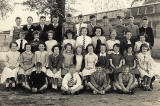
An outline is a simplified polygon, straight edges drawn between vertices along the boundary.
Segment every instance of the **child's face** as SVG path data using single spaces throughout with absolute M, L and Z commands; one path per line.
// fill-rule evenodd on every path
M 28 18 L 27 20 L 28 24 L 32 24 L 33 20 L 32 18 Z
M 117 35 L 116 31 L 112 31 L 111 36 L 110 35 L 111 39 L 115 39 L 115 38 Z
M 101 36 L 101 32 L 102 34 L 101 29 L 96 29 L 95 35 L 96 33 L 97 36 Z
M 39 34 L 34 34 L 34 39 L 39 39 Z
M 45 46 L 42 44 L 39 45 L 39 50 L 42 51 L 44 51 Z
M 148 25 L 148 20 L 143 20 L 142 25 L 145 27 L 149 26 Z
M 87 29 L 85 28 L 83 29 L 82 29 L 81 33 L 83 36 L 87 35 Z
M 108 18 L 104 18 L 106 19 L 103 19 L 103 23 L 109 23 L 109 22 Z
M 45 24 L 46 20 L 46 18 L 41 18 L 40 21 L 41 24 Z
M 42 70 L 42 66 L 38 67 L 36 65 L 36 71 L 38 72 Z
M 96 18 L 93 18 L 91 19 L 90 20 L 91 23 L 96 23 Z
M 123 70 L 124 75 L 125 74 L 129 73 L 129 67 L 125 67 Z
M 71 22 L 72 21 L 72 17 L 66 17 L 66 22 Z
M 148 48 L 146 47 L 142 47 L 142 53 L 146 53 L 148 50 Z
M 53 18 L 52 22 L 53 20 L 53 23 L 57 24 L 59 20 L 59 18 Z
M 51 40 L 53 39 L 53 33 L 48 33 L 48 39 Z
M 25 34 L 20 33 L 19 35 L 20 39 L 25 39 Z
M 68 39 L 72 39 L 72 34 L 70 33 L 67 34 Z
M 71 51 L 72 49 L 70 45 L 69 44 L 66 48 L 67 51 Z
M 126 39 L 129 40 L 131 39 L 132 34 L 129 32 L 127 32 L 126 35 Z
M 15 20 L 16 24 L 17 25 L 21 25 L 21 21 L 23 21 L 21 19 L 17 19 Z
M 143 42 L 145 41 L 145 37 L 144 36 L 140 36 L 140 41 Z
M 134 18 L 130 18 L 129 21 L 130 24 L 133 24 L 134 20 Z
M 12 42 L 11 49 L 13 51 L 17 51 L 17 45 L 13 43 Z
M 132 47 L 130 47 L 129 46 L 128 51 L 129 54 L 132 53 Z
M 117 53 L 118 53 L 120 48 L 116 46 L 114 46 L 114 52 Z
M 27 52 L 31 51 L 31 45 L 26 45 L 26 50 Z
M 78 47 L 80 48 L 77 48 L 77 53 L 79 56 L 82 52 L 82 48 Z
M 88 47 L 88 52 L 91 53 L 93 53 L 93 47 L 91 46 Z
M 80 24 L 81 23 L 83 22 L 83 18 L 80 18 L 78 19 Z
M 100 49 L 101 53 L 105 53 L 106 51 L 106 46 L 101 46 Z
M 54 53 L 57 54 L 59 54 L 59 48 L 57 47 L 54 48 Z

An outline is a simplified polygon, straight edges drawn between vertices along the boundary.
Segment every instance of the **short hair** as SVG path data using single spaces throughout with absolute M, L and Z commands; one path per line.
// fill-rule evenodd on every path
M 113 45 L 113 49 L 115 46 L 120 48 L 120 44 L 117 43 Z
M 108 19 L 108 16 L 103 16 L 103 19 Z
M 100 46 L 105 46 L 106 48 L 106 44 L 102 43 L 101 42 Z
M 101 37 L 104 33 L 104 32 L 102 28 L 103 27 L 97 26 L 93 28 L 93 35 L 96 35 L 96 30 L 99 29 L 101 30 Z
M 70 29 L 68 29 L 65 34 L 65 35 L 67 38 L 68 39 L 67 33 L 68 35 L 69 33 L 72 34 L 72 38 L 74 38 L 74 32 Z
M 51 30 L 50 29 L 47 33 L 47 34 L 52 33 L 54 35 L 55 32 Z
M 41 62 L 37 62 L 35 65 L 35 67 L 42 67 L 42 63 Z
M 19 32 L 19 36 L 21 34 L 26 35 L 26 32 L 22 30 L 22 31 Z
M 38 36 L 40 32 L 36 30 L 36 31 L 33 32 L 32 35 L 38 34 Z
M 30 18 L 33 20 L 33 17 L 29 16 L 28 15 L 27 20 Z
M 73 47 L 71 43 L 68 43 L 64 45 L 65 50 L 67 47 L 67 46 L 71 46 L 72 51 L 73 49 Z
M 26 50 L 26 46 L 29 45 L 31 46 L 31 50 L 32 48 L 31 43 L 26 43 L 24 47 L 24 50 Z
M 90 15 L 90 19 L 92 19 L 96 17 L 95 15 Z
M 128 53 L 128 49 L 131 48 L 132 48 L 133 51 L 133 45 L 131 44 L 127 44 L 126 46 L 126 50 Z
M 128 19 L 133 18 L 134 20 L 134 17 L 133 16 L 129 16 Z
M 89 52 L 88 49 L 90 46 L 93 48 L 94 51 L 94 45 L 92 44 L 88 44 L 86 48 L 87 54 Z
M 45 16 L 41 16 L 40 19 L 45 18 L 46 20 L 46 17 Z
M 72 14 L 69 14 L 69 13 L 65 16 L 68 17 L 72 17 Z
M 146 43 L 143 43 L 140 47 L 140 52 L 142 52 L 142 48 L 144 47 L 149 48 L 147 50 L 148 52 L 150 48 L 149 47 Z
M 148 20 L 148 18 L 149 17 L 145 16 L 141 19 L 144 20 Z
M 77 16 L 79 17 L 77 18 L 83 18 L 83 15 L 81 14 Z
M 12 46 L 12 44 L 16 44 L 16 46 L 18 46 L 17 42 L 11 42 L 9 47 L 11 48 Z
M 55 51 L 53 50 L 57 47 L 58 47 L 60 52 L 61 49 L 59 45 L 54 45 L 51 50 L 52 50 L 53 53 Z
M 53 18 L 59 18 L 59 16 L 57 15 L 53 15 Z
M 40 42 L 38 46 L 38 48 L 41 44 L 44 45 L 44 49 L 46 52 L 47 48 L 46 50 L 47 47 L 45 43 L 44 42 Z
M 83 28 L 84 29 L 86 29 L 87 30 L 87 34 L 88 36 L 89 32 L 88 28 L 84 27 L 83 26 L 80 30 L 79 36 L 81 36 Z
M 126 30 L 125 32 L 125 36 L 127 33 L 131 33 L 131 31 L 130 30 Z
M 20 19 L 22 19 L 20 17 L 16 17 L 15 20 Z

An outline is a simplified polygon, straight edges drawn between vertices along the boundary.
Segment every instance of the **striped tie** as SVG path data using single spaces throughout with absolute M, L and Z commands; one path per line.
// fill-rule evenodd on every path
M 85 36 L 83 36 L 83 49 L 85 49 Z

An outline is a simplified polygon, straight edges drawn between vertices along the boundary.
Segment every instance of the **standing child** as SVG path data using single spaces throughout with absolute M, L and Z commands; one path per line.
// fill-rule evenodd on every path
M 58 80 L 59 82 L 61 78 L 61 74 L 62 62 L 62 55 L 60 53 L 60 47 L 57 45 L 56 45 L 52 47 L 52 51 L 53 53 L 49 55 L 49 59 L 48 57 L 49 63 L 48 65 L 49 69 L 47 70 L 47 74 L 51 79 L 52 87 L 53 89 L 57 89 L 58 85 Z
M 46 50 L 46 45 L 44 43 L 40 43 L 38 49 L 39 47 L 39 51 L 36 51 L 35 54 L 35 63 L 40 62 L 42 63 L 42 69 L 45 73 L 46 72 L 46 68 L 48 64 L 48 52 Z
M 120 73 L 119 73 L 117 81 L 114 83 L 115 89 L 113 90 L 119 90 L 120 92 L 121 93 L 134 94 L 134 89 L 136 86 L 136 81 L 134 76 L 129 72 L 130 70 L 129 66 L 128 65 L 124 65 L 126 66 L 123 66 L 123 71 Z
M 25 87 L 27 89 L 34 93 L 40 93 L 41 91 L 41 93 L 47 88 L 48 84 L 47 77 L 45 73 L 43 72 L 42 65 L 40 62 L 37 62 L 35 66 L 35 69 L 31 74 L 27 84 Z
M 6 66 L 3 71 L 1 77 L 1 83 L 5 83 L 6 84 L 6 88 L 12 87 L 15 88 L 16 84 L 17 75 L 19 68 L 19 60 L 20 54 L 17 50 L 18 44 L 15 42 L 11 42 L 10 45 L 10 49 L 6 54 L 6 60 L 5 62 Z
M 48 32 L 48 39 L 45 43 L 47 47 L 47 50 L 48 54 L 52 54 L 52 47 L 58 44 L 58 42 L 57 41 L 53 39 L 54 32 L 51 30 L 49 31 Z
M 27 42 L 24 38 L 25 38 L 25 32 L 22 32 L 22 30 L 19 34 L 19 38 L 21 39 L 16 40 L 16 42 L 18 45 L 18 50 L 21 54 L 22 53 L 25 51 L 24 48 L 24 47 Z
M 92 42 L 94 46 L 95 50 L 95 53 L 98 54 L 100 53 L 100 46 L 103 42 L 105 44 L 106 43 L 106 39 L 103 35 L 103 29 L 100 27 L 95 27 L 93 31 L 93 34 L 96 36 L 92 37 Z
M 73 55 L 74 57 L 73 51 L 72 44 L 69 43 L 64 46 L 63 57 L 62 65 L 63 67 L 61 75 L 62 75 L 62 79 L 64 77 L 66 73 L 68 73 L 70 69 L 73 64 Z
M 20 57 L 20 69 L 18 73 L 18 77 L 17 78 L 19 83 L 22 83 L 23 87 L 25 85 L 29 77 L 29 76 L 31 73 L 33 69 L 35 61 L 34 63 L 34 55 L 31 51 L 31 44 L 27 43 L 25 45 L 25 52 L 22 53 Z

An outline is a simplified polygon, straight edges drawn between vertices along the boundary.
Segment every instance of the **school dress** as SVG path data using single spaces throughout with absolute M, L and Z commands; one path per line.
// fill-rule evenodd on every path
M 85 55 L 85 67 L 82 72 L 82 76 L 86 76 L 90 75 L 94 72 L 96 71 L 95 66 L 98 60 L 98 56 L 94 53 L 87 53 L 89 54 Z M 92 69 L 87 69 L 87 68 L 91 68 Z
M 67 53 L 65 50 L 62 57 L 63 59 L 62 60 L 63 66 L 63 70 L 62 68 L 61 75 L 63 76 L 68 73 L 71 68 L 71 67 L 73 64 L 73 58 L 74 54 L 72 53 Z
M 18 51 L 14 52 L 12 51 L 8 51 L 6 54 L 6 60 L 5 64 L 6 66 L 3 71 L 1 77 L 1 83 L 4 83 L 8 77 L 9 78 L 14 77 L 16 79 L 17 78 L 17 74 L 19 70 L 19 61 L 20 53 Z M 13 70 L 8 67 L 13 66 L 17 68 L 14 69 Z
M 133 67 L 134 65 L 134 60 L 135 62 L 137 58 L 136 57 L 134 54 L 129 54 L 128 53 L 124 54 L 124 56 L 125 64 L 129 66 L 129 67 Z M 140 74 L 137 68 L 137 66 L 133 69 L 129 71 L 132 71 L 130 73 L 134 74 L 132 75 L 139 74 Z M 135 63 L 137 64 L 137 62 Z
M 95 36 L 93 37 L 92 38 L 92 43 L 95 49 L 94 53 L 95 52 L 97 54 L 101 53 L 100 52 L 100 45 L 102 44 L 106 44 L 106 38 L 103 36 L 101 36 L 97 37 L 99 36 Z
M 68 43 L 72 44 L 72 47 L 75 48 L 76 42 L 74 39 L 65 39 L 63 42 L 63 46 L 67 44 Z
M 66 89 L 67 90 L 69 90 L 69 88 L 72 90 L 74 90 L 78 88 L 78 87 L 82 87 L 83 86 L 82 83 L 81 79 L 78 73 L 76 71 L 74 74 L 73 72 L 73 76 L 71 73 L 67 73 L 64 77 L 62 81 L 62 87 Z
M 31 52 L 26 52 L 26 51 L 22 53 L 20 57 L 20 69 L 18 73 L 18 74 L 29 75 L 30 75 L 33 69 L 35 61 L 34 63 L 35 59 L 34 61 L 34 54 Z
M 49 70 L 48 68 L 46 75 L 47 73 L 47 76 L 55 78 L 61 78 L 61 74 L 62 62 L 62 55 L 58 54 L 60 55 L 57 55 L 53 53 L 54 54 L 49 55 L 48 60 L 49 58 L 49 65 L 48 63 Z M 51 72 L 53 71 L 54 68 L 57 72 L 55 73 Z
M 48 54 L 52 54 L 52 47 L 58 44 L 59 43 L 55 40 L 49 40 L 45 42 L 46 46 L 47 46 L 47 50 Z

